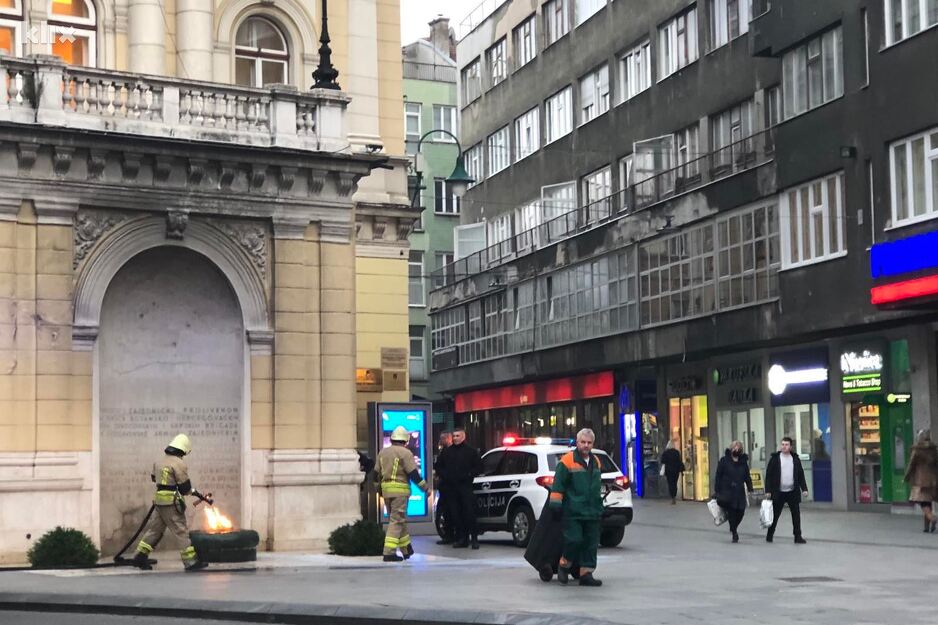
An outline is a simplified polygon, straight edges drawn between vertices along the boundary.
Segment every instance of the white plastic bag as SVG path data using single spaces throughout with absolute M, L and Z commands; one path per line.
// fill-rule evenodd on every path
M 659 476 L 664 477 L 666 473 L 666 469 L 665 465 L 662 464 L 659 471 Z
M 711 499 L 707 505 L 710 512 L 713 517 L 714 523 L 717 526 L 721 525 L 727 521 L 725 511 L 719 505 L 715 499 Z
M 768 528 L 771 526 L 774 519 L 774 511 L 772 501 L 768 499 L 764 499 L 761 504 L 760 511 L 760 524 L 763 529 Z

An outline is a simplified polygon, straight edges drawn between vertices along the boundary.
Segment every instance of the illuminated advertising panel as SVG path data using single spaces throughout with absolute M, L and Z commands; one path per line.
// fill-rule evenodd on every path
M 377 432 L 378 436 L 377 445 L 379 450 L 391 445 L 390 435 L 397 426 L 402 426 L 410 433 L 406 447 L 412 452 L 421 476 L 429 482 L 432 481 L 432 475 L 427 474 L 432 471 L 431 451 L 428 447 L 429 442 L 428 437 L 431 413 L 431 403 L 378 403 L 375 410 L 378 423 Z M 430 516 L 428 497 L 411 481 L 407 513 L 409 520 L 428 520 Z M 385 509 L 382 513 L 382 520 L 387 521 L 387 512 Z

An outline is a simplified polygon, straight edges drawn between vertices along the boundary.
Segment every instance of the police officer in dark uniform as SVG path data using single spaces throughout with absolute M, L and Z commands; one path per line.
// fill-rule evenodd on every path
M 453 517 L 457 538 L 453 548 L 467 548 L 471 543 L 472 549 L 478 549 L 478 531 L 476 523 L 476 514 L 475 497 L 473 491 L 473 480 L 481 473 L 482 467 L 481 457 L 478 451 L 466 443 L 466 434 L 464 428 L 456 428 L 452 435 L 453 444 L 441 451 L 436 467 L 442 487 L 446 491 L 447 511 Z

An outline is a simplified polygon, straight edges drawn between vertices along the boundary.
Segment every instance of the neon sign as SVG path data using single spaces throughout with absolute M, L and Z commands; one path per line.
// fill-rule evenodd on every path
M 823 367 L 811 368 L 789 371 L 779 364 L 775 364 L 768 370 L 768 387 L 771 393 L 776 396 L 784 394 L 786 390 L 789 386 L 821 383 L 828 381 L 828 369 Z

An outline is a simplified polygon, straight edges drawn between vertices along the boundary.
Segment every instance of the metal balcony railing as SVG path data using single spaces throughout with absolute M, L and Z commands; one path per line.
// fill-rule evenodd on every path
M 405 61 L 403 64 L 403 79 L 409 79 L 451 83 L 455 84 L 457 77 L 457 71 L 455 66 L 443 65 Z
M 447 286 L 531 253 L 536 250 L 584 232 L 612 220 L 647 209 L 654 205 L 737 173 L 751 169 L 770 161 L 774 154 L 775 128 L 770 128 L 636 183 L 620 191 L 570 211 L 530 229 L 518 233 L 432 272 L 432 284 Z
M 463 38 L 483 22 L 503 4 L 508 0 L 484 0 L 479 4 L 460 22 L 458 33 L 459 38 Z

